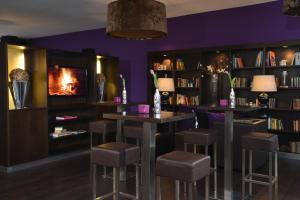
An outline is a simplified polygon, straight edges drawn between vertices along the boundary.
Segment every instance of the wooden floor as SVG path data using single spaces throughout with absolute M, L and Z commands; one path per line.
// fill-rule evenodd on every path
M 91 195 L 89 181 L 89 156 L 87 155 L 62 161 L 8 175 L 0 175 L 0 200 L 64 200 L 68 199 L 77 200 L 87 200 L 91 199 Z M 280 158 L 279 161 L 279 200 L 300 200 L 300 161 L 284 159 Z M 174 185 L 172 181 L 164 179 L 163 178 L 162 185 L 163 200 L 174 200 Z M 98 193 L 109 192 L 112 186 L 109 179 L 103 180 L 99 174 Z M 267 189 L 260 186 L 254 188 L 255 196 L 251 199 L 260 200 L 267 200 Z M 134 193 L 134 178 L 129 178 L 128 183 L 122 183 L 122 190 Z M 234 172 L 234 186 L 236 191 L 241 191 L 241 174 L 238 172 Z M 200 182 L 194 192 L 197 200 L 203 199 L 204 186 L 202 182 Z M 222 173 L 220 168 L 219 178 L 220 195 L 222 192 Z M 238 194 L 235 199 L 241 199 Z M 186 199 L 184 195 L 180 199 Z

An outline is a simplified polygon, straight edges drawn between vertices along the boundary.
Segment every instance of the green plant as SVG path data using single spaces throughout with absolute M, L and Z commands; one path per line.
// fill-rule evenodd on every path
M 153 71 L 151 68 L 150 73 L 153 77 L 153 80 L 155 88 L 158 89 L 158 82 L 157 84 L 158 81 L 157 76 L 154 71 L 154 69 Z

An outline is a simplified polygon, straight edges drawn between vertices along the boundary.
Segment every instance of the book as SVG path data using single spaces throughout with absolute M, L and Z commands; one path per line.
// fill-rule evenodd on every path
M 300 65 L 300 52 L 296 52 L 294 58 L 294 64 L 296 65 Z
M 259 51 L 256 58 L 255 66 L 257 67 L 261 67 L 263 63 L 263 58 L 264 54 L 263 56 L 263 51 Z
M 56 120 L 59 121 L 69 120 L 78 119 L 78 116 L 56 116 Z

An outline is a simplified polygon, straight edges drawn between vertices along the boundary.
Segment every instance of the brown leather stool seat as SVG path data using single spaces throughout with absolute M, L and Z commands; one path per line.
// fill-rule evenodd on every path
M 246 149 L 250 149 L 259 151 L 274 152 L 279 150 L 278 137 L 277 135 L 269 134 L 270 133 L 256 132 L 252 132 L 242 137 L 241 138 L 242 148 Z
M 191 129 L 184 131 L 182 131 L 182 134 L 184 134 L 184 142 L 188 144 L 192 144 L 201 145 L 201 146 L 215 144 L 213 143 L 217 142 L 218 137 L 217 136 L 217 130 L 211 129 L 205 129 L 193 128 L 195 129 Z
M 129 144 L 113 142 L 114 143 L 108 143 L 97 146 L 92 148 L 91 155 L 91 162 L 93 166 L 92 172 L 93 180 L 92 188 L 93 190 L 93 200 L 100 199 L 104 199 L 114 195 L 114 199 L 119 199 L 121 196 L 132 199 L 139 199 L 139 166 L 138 166 L 140 155 L 140 148 L 137 146 Z M 113 168 L 113 192 L 104 195 L 100 197 L 96 197 L 96 181 L 97 183 L 96 177 L 97 165 L 101 165 Z M 120 173 L 120 168 L 124 167 L 131 164 L 135 164 L 136 170 L 136 194 L 134 195 L 124 193 L 119 191 Z
M 210 167 L 210 157 L 204 155 L 181 151 L 175 151 L 168 153 L 158 157 L 156 164 L 156 176 L 166 177 L 186 182 L 193 182 L 198 180 L 204 177 L 210 173 L 209 169 Z
M 278 136 L 273 134 L 260 132 L 252 132 L 248 134 L 241 137 L 242 155 L 242 197 L 244 200 L 246 190 L 245 185 L 247 183 L 249 183 L 249 192 L 250 198 L 252 195 L 252 185 L 257 184 L 261 185 L 268 186 L 269 194 L 269 200 L 278 199 L 278 150 L 279 152 Z M 252 157 L 253 151 L 259 151 L 268 152 L 269 156 L 269 171 L 268 175 L 264 174 L 261 174 L 253 172 L 252 167 L 253 158 Z M 246 175 L 246 154 L 249 150 L 249 171 Z M 273 171 L 273 159 L 274 161 L 274 174 Z M 276 188 L 273 192 L 273 185 Z M 273 198 L 273 193 L 275 193 L 275 198 Z M 272 158 L 274 153 L 274 159 Z
M 190 152 L 178 151 L 174 151 L 163 155 L 157 158 L 156 165 L 156 175 L 160 177 L 167 177 L 176 180 L 176 199 L 179 199 L 179 181 L 185 182 L 189 182 L 190 184 L 205 177 L 206 177 L 206 189 L 207 200 L 208 198 L 209 177 L 210 171 L 210 156 L 207 156 L 199 154 L 195 154 Z M 160 182 L 158 177 L 158 199 L 160 199 Z M 190 199 L 192 194 L 191 195 L 191 192 L 189 193 Z
M 124 167 L 130 164 L 132 164 L 138 162 L 139 160 L 140 149 L 137 146 L 129 144 L 113 142 L 114 143 L 108 143 L 97 146 L 92 148 L 92 162 L 95 164 L 111 167 L 116 168 Z

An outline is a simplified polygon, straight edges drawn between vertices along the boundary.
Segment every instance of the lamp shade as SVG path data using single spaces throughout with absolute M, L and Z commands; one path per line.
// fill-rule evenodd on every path
M 171 92 L 175 91 L 174 82 L 173 78 L 158 78 L 158 85 L 159 91 L 166 92 Z
M 114 1 L 108 4 L 107 20 L 107 24 L 106 31 L 107 35 L 118 38 L 131 39 L 152 39 L 159 38 L 163 36 L 167 35 L 167 29 L 166 8 L 165 4 L 154 0 L 117 0 L 119 1 Z
M 277 87 L 276 85 L 275 76 L 273 75 L 256 75 L 252 77 L 254 78 L 253 79 L 251 91 L 254 92 L 275 92 L 277 91 Z

